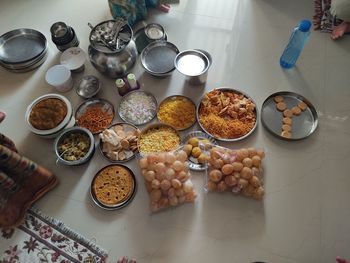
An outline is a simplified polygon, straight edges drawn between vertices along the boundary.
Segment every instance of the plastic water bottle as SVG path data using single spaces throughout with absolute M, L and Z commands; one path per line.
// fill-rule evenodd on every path
M 308 40 L 310 35 L 310 31 L 311 23 L 309 20 L 302 20 L 299 25 L 299 26 L 294 29 L 287 45 L 280 59 L 280 63 L 281 67 L 286 68 L 292 68 L 295 64 L 304 46 Z

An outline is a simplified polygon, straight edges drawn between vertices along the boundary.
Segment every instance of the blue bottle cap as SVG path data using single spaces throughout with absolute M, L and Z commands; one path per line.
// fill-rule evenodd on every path
M 299 25 L 299 30 L 303 32 L 305 32 L 309 31 L 309 30 L 311 26 L 311 21 L 307 20 L 301 20 L 301 21 Z

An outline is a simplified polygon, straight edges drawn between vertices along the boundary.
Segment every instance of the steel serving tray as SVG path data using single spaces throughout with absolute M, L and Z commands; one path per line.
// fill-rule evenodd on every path
M 300 140 L 308 137 L 313 134 L 316 129 L 318 125 L 318 117 L 317 112 L 315 108 L 311 103 L 311 102 L 301 95 L 293 92 L 283 91 L 281 92 L 277 92 L 267 97 L 264 102 L 261 109 L 261 120 L 264 127 L 270 132 L 277 137 L 281 139 L 291 141 Z M 291 130 L 292 138 L 286 138 L 281 135 L 282 129 L 282 125 L 283 113 L 277 110 L 276 106 L 276 102 L 274 100 L 274 96 L 281 96 L 283 97 L 288 109 L 298 105 L 298 103 L 303 102 L 308 106 L 306 110 L 301 112 L 300 116 L 293 116 L 292 119 L 292 132 Z

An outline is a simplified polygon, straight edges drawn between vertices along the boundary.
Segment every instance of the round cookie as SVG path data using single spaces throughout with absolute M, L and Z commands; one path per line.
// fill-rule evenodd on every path
M 282 130 L 285 131 L 290 132 L 292 128 L 291 127 L 291 126 L 287 124 L 283 124 L 285 125 L 282 125 Z
M 113 165 L 105 168 L 98 173 L 93 182 L 93 191 L 95 195 L 97 200 L 102 204 L 108 206 L 115 206 L 121 204 L 130 198 L 133 192 L 134 188 L 134 179 L 129 170 L 119 165 Z
M 288 131 L 282 131 L 281 136 L 287 138 L 291 138 L 292 136 L 292 134 Z
M 283 120 L 283 124 L 293 125 L 292 124 L 292 119 L 288 117 L 284 117 Z
M 287 109 L 283 111 L 283 116 L 286 117 L 291 118 L 293 116 L 293 112 L 289 109 Z
M 285 101 L 284 100 L 284 98 L 282 96 L 278 95 L 274 97 L 274 101 L 277 103 Z
M 276 104 L 276 106 L 277 110 L 282 111 L 286 110 L 287 107 L 285 103 L 284 102 L 280 102 Z
M 297 106 L 296 106 L 291 109 L 294 115 L 299 116 L 301 113 L 301 109 Z
M 306 103 L 304 102 L 300 102 L 298 105 L 299 108 L 303 111 L 305 111 L 307 108 L 308 107 Z

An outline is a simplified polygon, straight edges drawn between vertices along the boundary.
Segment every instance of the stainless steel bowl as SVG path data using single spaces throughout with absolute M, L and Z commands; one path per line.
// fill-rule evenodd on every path
M 94 138 L 91 132 L 88 130 L 84 128 L 78 127 L 73 127 L 63 131 L 56 139 L 54 143 L 54 150 L 58 161 L 63 164 L 71 166 L 80 165 L 85 163 L 90 160 L 94 153 L 95 149 L 95 143 Z M 90 146 L 85 156 L 78 160 L 74 161 L 68 161 L 62 158 L 60 153 L 58 152 L 58 148 L 61 142 L 69 135 L 74 133 L 78 133 L 83 134 L 88 136 L 90 141 Z
M 102 85 L 98 78 L 92 75 L 89 75 L 85 76 L 79 81 L 77 86 L 76 89 L 77 94 L 82 97 L 86 99 L 88 99 L 94 97 L 100 90 Z
M 194 49 L 195 50 L 186 50 L 179 53 L 176 57 L 174 61 L 176 69 L 181 73 L 186 76 L 186 81 L 193 85 L 201 85 L 205 83 L 207 79 L 208 71 L 211 65 L 211 57 L 209 53 Z

